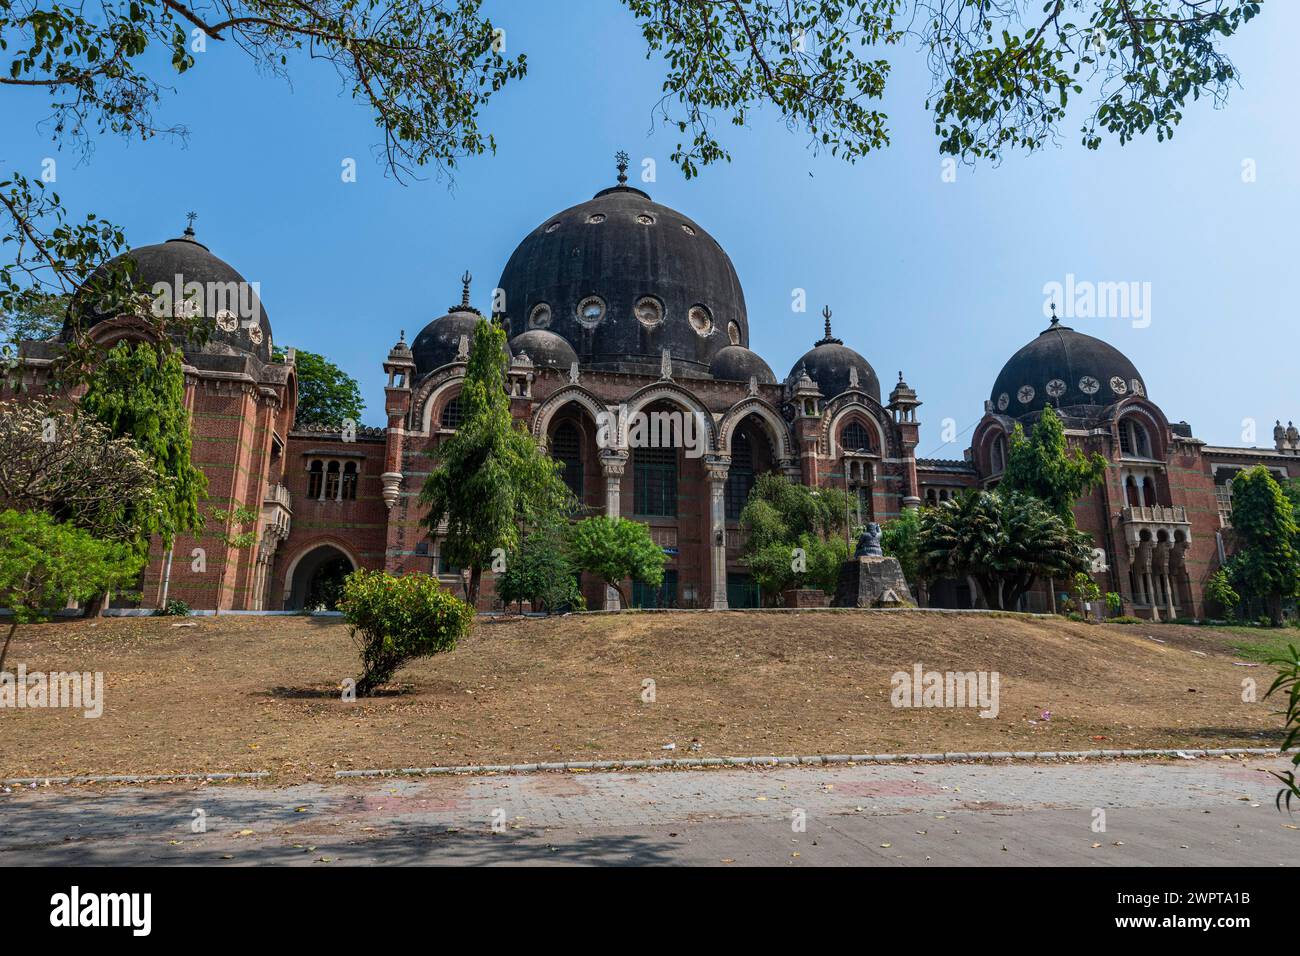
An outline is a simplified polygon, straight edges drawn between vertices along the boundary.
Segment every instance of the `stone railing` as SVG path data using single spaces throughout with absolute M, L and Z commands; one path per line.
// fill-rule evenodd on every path
M 1155 505 L 1153 506 L 1127 506 L 1122 511 L 1122 520 L 1127 523 L 1131 522 L 1163 525 L 1182 524 L 1188 524 L 1185 506 L 1165 506 Z

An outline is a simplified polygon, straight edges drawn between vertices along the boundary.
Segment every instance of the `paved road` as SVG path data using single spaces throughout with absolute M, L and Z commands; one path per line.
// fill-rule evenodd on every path
M 947 865 L 1290 865 L 1300 858 L 1300 820 L 1274 808 L 1275 783 L 1265 770 L 1285 766 L 1282 760 L 1241 761 L 1208 758 L 1171 764 L 1124 762 L 1054 764 L 857 766 L 362 780 L 278 788 L 242 785 L 41 788 L 0 795 L 0 865 L 73 864 L 285 864 L 319 866 L 363 864 L 661 864 L 942 866 Z

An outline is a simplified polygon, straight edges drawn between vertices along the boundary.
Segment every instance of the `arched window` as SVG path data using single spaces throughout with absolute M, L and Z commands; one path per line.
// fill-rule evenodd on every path
M 755 482 L 752 445 L 748 434 L 743 431 L 736 431 L 732 441 L 732 459 L 727 478 L 725 492 L 726 520 L 738 520 Z
M 677 481 L 678 473 L 677 450 L 673 448 L 649 447 L 633 448 L 634 484 L 634 510 L 636 515 L 656 517 L 675 517 L 677 513 Z
M 459 394 L 451 398 L 443 408 L 440 422 L 442 428 L 454 429 L 458 428 L 463 420 L 463 416 Z
M 1119 424 L 1120 449 L 1122 455 L 1149 458 L 1153 457 L 1149 434 L 1143 424 L 1131 418 L 1123 418 Z
M 859 422 L 854 421 L 844 428 L 841 434 L 841 446 L 846 451 L 870 451 L 872 447 L 869 431 Z
M 310 462 L 307 498 L 312 499 L 317 499 L 321 497 L 323 486 L 324 469 L 323 464 L 320 460 Z
M 355 500 L 356 498 L 358 471 L 356 462 L 349 462 L 344 465 L 342 480 L 342 498 L 345 500 Z
M 340 469 L 339 461 L 332 461 L 328 463 L 325 474 L 324 499 L 333 500 L 337 498 L 339 493 Z
M 583 465 L 581 451 L 581 438 L 577 429 L 572 423 L 564 422 L 556 430 L 551 442 L 551 456 L 563 465 L 562 480 L 580 502 L 583 497 Z
M 1005 469 L 1007 457 L 1007 450 L 1005 434 L 999 433 L 994 440 L 991 450 L 991 467 L 993 475 L 1000 475 Z

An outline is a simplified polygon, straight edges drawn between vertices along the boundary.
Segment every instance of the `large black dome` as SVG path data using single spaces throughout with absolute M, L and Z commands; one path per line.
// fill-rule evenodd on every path
M 743 292 L 729 257 L 716 241 L 695 222 L 677 211 L 654 202 L 641 190 L 622 185 L 600 191 L 594 198 L 550 217 L 524 238 L 507 262 L 499 283 L 512 338 L 534 328 L 545 328 L 570 342 L 584 366 L 659 373 L 662 349 L 669 349 L 676 367 L 688 374 L 707 375 L 714 355 L 731 344 L 748 346 L 748 328 Z
M 1058 409 L 1080 406 L 1108 406 L 1133 393 L 1146 395 L 1145 383 L 1131 361 L 1117 349 L 1104 341 L 1076 331 L 1053 318 L 1050 326 L 1012 356 L 996 379 L 991 395 L 993 406 L 998 412 L 1015 417 L 1040 411 L 1049 403 Z
M 99 268 L 86 285 L 93 285 L 96 278 L 126 257 L 135 262 L 134 281 L 160 303 L 155 286 L 166 285 L 172 305 L 178 305 L 177 298 L 186 299 L 185 287 L 191 283 L 200 283 L 204 295 L 189 300 L 197 303 L 211 322 L 208 341 L 199 351 L 209 354 L 254 354 L 265 363 L 271 361 L 272 343 L 270 322 L 261 303 L 257 285 L 246 281 L 242 275 L 196 240 L 192 230 L 187 229 L 182 237 L 130 250 Z M 79 296 L 73 307 L 85 329 L 116 316 L 99 310 L 94 302 Z
M 477 325 L 485 319 L 478 312 L 462 305 L 427 324 L 414 339 L 411 348 L 418 378 L 442 366 L 457 361 L 462 337 L 466 338 L 467 344 L 471 346 Z

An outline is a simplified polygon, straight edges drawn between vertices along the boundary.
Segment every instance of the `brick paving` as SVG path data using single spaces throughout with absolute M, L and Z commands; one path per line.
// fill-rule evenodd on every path
M 624 773 L 552 773 L 500 776 L 375 779 L 273 788 L 261 785 L 183 785 L 19 789 L 0 797 L 0 864 L 126 864 L 619 863 L 958 865 L 965 863 L 1111 865 L 1291 865 L 1300 846 L 1300 821 L 1274 808 L 1275 781 L 1266 771 L 1284 766 L 1284 761 L 1206 759 L 1173 763 L 1111 762 L 794 767 Z M 1105 833 L 1092 829 L 1099 810 L 1105 812 Z M 191 832 L 201 817 L 205 832 Z

